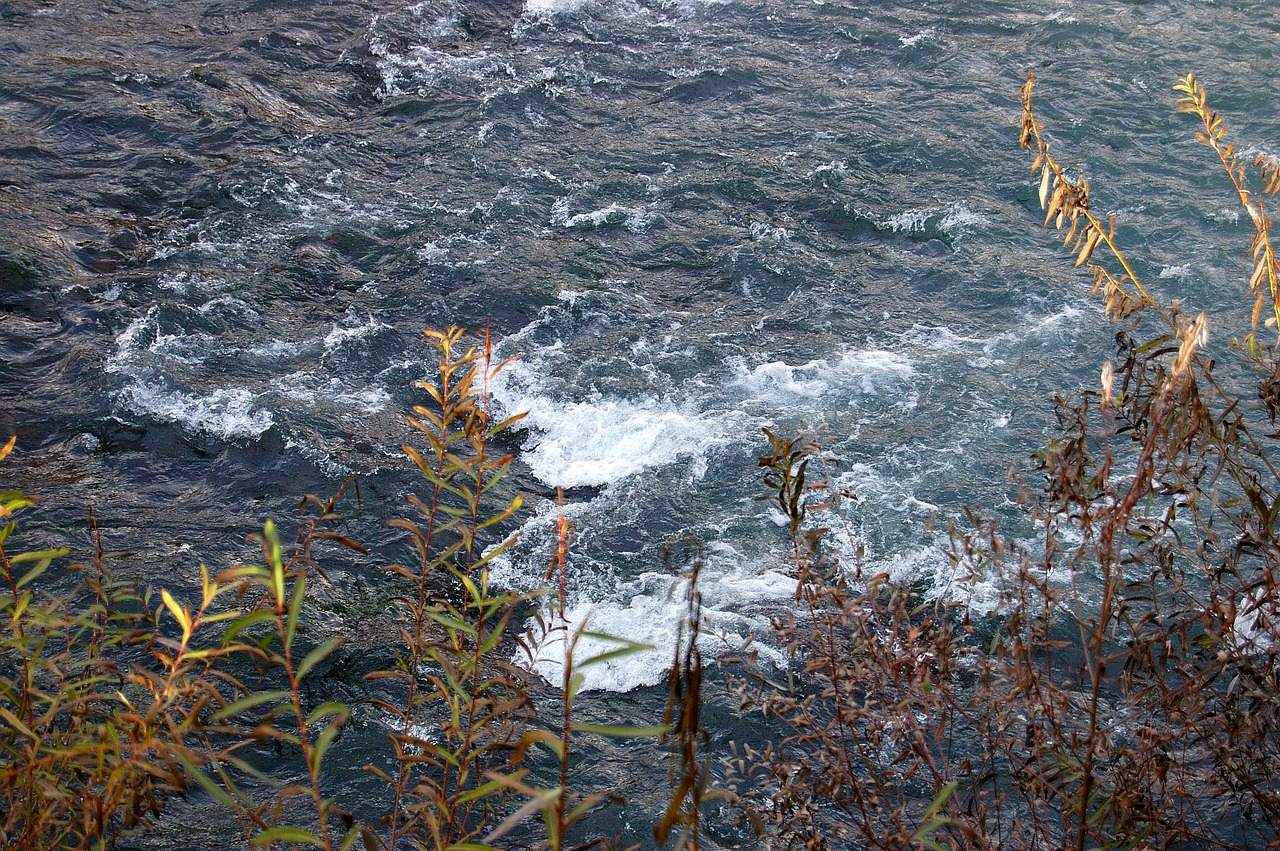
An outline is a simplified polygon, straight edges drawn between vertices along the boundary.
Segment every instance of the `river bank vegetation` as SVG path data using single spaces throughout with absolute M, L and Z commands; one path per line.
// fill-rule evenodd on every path
M 1098 214 L 1088 180 L 1063 164 L 1033 108 L 1034 75 L 1022 89 L 1021 145 L 1029 151 L 1041 209 L 1116 327 L 1116 359 L 1100 365 L 1098 385 L 1056 402 L 1057 428 L 1035 457 L 1037 481 L 1019 484 L 1018 501 L 1041 532 L 1037 541 L 1014 540 L 977 509 L 950 536 L 956 582 L 995 581 L 1002 605 L 979 619 L 954 599 L 863 571 L 856 539 L 839 522 L 852 496 L 832 485 L 835 460 L 814 435 L 766 435 L 762 488 L 784 522 L 786 565 L 796 581 L 795 604 L 775 616 L 769 643 L 786 651 L 784 671 L 750 646 L 729 646 L 705 627 L 698 588 L 702 558 L 697 540 L 673 540 L 668 562 L 688 603 L 671 662 L 666 717 L 603 725 L 579 717 L 583 671 L 642 650 L 642 645 L 564 619 L 573 528 L 562 512 L 543 591 L 517 594 L 491 585 L 488 568 L 508 544 L 505 525 L 523 506 L 506 477 L 514 458 L 504 447 L 521 417 L 499 418 L 489 406 L 489 386 L 505 366 L 487 340 L 454 328 L 426 333 L 439 367 L 409 418 L 414 440 L 403 449 L 422 481 L 398 527 L 411 559 L 383 568 L 399 643 L 352 700 L 318 699 L 310 684 L 324 675 L 345 639 L 309 622 L 308 589 L 325 582 L 324 557 L 335 547 L 362 554 L 341 520 L 357 503 L 358 481 L 302 502 L 296 536 L 264 524 L 259 563 L 202 573 L 202 593 L 192 601 L 121 578 L 90 517 L 91 552 L 26 548 L 17 523 L 39 505 L 20 488 L 0 494 L 0 843 L 19 849 L 124 847 L 140 824 L 165 824 L 167 805 L 181 795 L 220 802 L 249 847 L 395 848 L 612 847 L 591 819 L 624 790 L 596 788 L 576 749 L 586 736 L 656 741 L 669 754 L 669 800 L 653 829 L 654 844 L 679 848 L 1252 848 L 1280 846 L 1280 475 L 1273 457 L 1280 403 L 1278 352 L 1280 273 L 1264 199 L 1280 191 L 1280 162 L 1239 151 L 1193 75 L 1177 83 L 1177 109 L 1196 120 L 1196 136 L 1218 159 L 1253 229 L 1242 277 L 1253 309 L 1245 327 L 1224 326 L 1174 300 L 1162 301 L 1138 279 L 1116 235 L 1116 217 Z M 350 802 L 335 794 L 331 765 L 345 744 L 357 699 L 378 715 L 385 751 L 365 768 L 374 792 Z M 759 718 L 759 740 L 722 743 L 708 719 L 712 705 Z M 559 646 L 562 677 L 548 689 L 519 659 Z M 81 576 L 79 594 L 44 594 L 40 577 L 53 568 Z

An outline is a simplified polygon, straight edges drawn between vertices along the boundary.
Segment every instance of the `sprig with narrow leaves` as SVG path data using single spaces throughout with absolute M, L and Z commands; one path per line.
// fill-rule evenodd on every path
M 1122 320 L 1144 306 L 1160 308 L 1142 284 L 1115 242 L 1116 215 L 1111 215 L 1105 225 L 1090 210 L 1090 185 L 1083 175 L 1072 181 L 1050 151 L 1050 145 L 1031 105 L 1036 76 L 1032 68 L 1021 90 L 1022 108 L 1020 143 L 1022 147 L 1033 150 L 1032 176 L 1039 174 L 1039 198 L 1042 209 L 1046 211 L 1044 226 L 1052 224 L 1060 231 L 1066 223 L 1070 225 L 1062 241 L 1075 257 L 1075 266 L 1086 266 L 1094 281 L 1093 293 L 1102 292 L 1106 313 L 1113 318 Z M 1119 276 L 1101 264 L 1090 261 L 1099 244 L 1105 245 L 1122 270 Z
M 392 520 L 391 525 L 406 532 L 417 564 L 388 566 L 389 571 L 409 588 L 394 600 L 403 620 L 395 667 L 368 676 L 394 692 L 373 702 L 394 719 L 390 739 L 396 764 L 393 773 L 370 765 L 369 770 L 390 784 L 392 797 L 387 846 L 396 849 L 406 836 L 422 846 L 439 849 L 476 846 L 510 791 L 489 776 L 518 776 L 521 753 L 515 746 L 531 714 L 522 672 L 509 662 L 509 620 L 528 597 L 491 588 L 488 567 L 515 539 L 500 539 L 496 531 L 522 507 L 520 495 L 497 499 L 513 460 L 509 453 L 493 451 L 494 439 L 520 421 L 520 414 L 494 422 L 489 397 L 492 383 L 511 360 L 497 360 L 487 331 L 476 345 L 463 328 L 424 332 L 436 352 L 437 376 L 417 385 L 431 400 L 415 406 L 408 422 L 426 445 L 422 451 L 407 443 L 403 449 L 423 478 L 427 493 L 405 497 L 419 516 Z M 438 724 L 439 736 L 427 731 Z
M 204 604 L 194 612 L 166 591 L 153 610 L 152 595 L 112 576 L 91 509 L 94 557 L 89 565 L 69 565 L 69 573 L 83 576 L 83 587 L 58 596 L 45 595 L 40 578 L 68 549 L 58 548 L 14 554 L 8 547 L 16 527 L 15 515 L 38 502 L 19 491 L 0 494 L 0 511 L 9 521 L 0 532 L 0 571 L 7 581 L 9 594 L 0 596 L 0 618 L 7 623 L 0 637 L 0 746 L 0 845 L 30 849 L 109 848 L 132 828 L 159 816 L 168 800 L 187 791 L 187 767 L 215 758 L 219 748 L 210 746 L 211 713 L 226 700 L 234 678 L 214 674 L 211 667 L 222 653 L 199 644 L 204 625 L 222 619 L 207 610 L 220 593 L 205 576 Z M 178 620 L 181 638 L 170 637 L 161 622 L 162 612 Z M 0 461 L 12 453 L 13 439 L 0 450 Z
M 1280 263 L 1270 236 L 1271 220 L 1260 197 L 1249 189 L 1246 165 L 1226 138 L 1228 130 L 1220 114 L 1209 107 L 1207 90 L 1193 74 L 1189 74 L 1172 87 L 1182 94 L 1177 103 L 1178 112 L 1193 114 L 1200 118 L 1203 129 L 1196 132 L 1195 138 L 1214 150 L 1228 175 L 1254 227 L 1254 232 L 1249 248 L 1252 265 L 1248 288 L 1255 298 L 1251 321 L 1256 330 L 1265 299 L 1270 296 L 1272 315 L 1267 321 L 1267 325 L 1275 325 L 1280 333 Z M 1255 161 L 1263 180 L 1263 194 L 1273 194 L 1280 190 L 1280 163 L 1259 154 Z
M 200 765 L 187 766 L 197 783 L 236 815 L 247 840 L 254 847 L 272 847 L 278 844 L 300 844 L 328 849 L 349 849 L 361 836 L 370 851 L 371 830 L 351 817 L 333 798 L 325 795 L 324 760 L 350 717 L 350 708 L 339 701 L 325 701 L 314 707 L 304 694 L 304 681 L 343 645 L 343 638 L 336 635 L 303 650 L 304 612 L 310 579 L 327 579 L 313 552 L 316 541 L 328 541 L 362 554 L 365 548 L 350 538 L 331 529 L 341 519 L 336 504 L 353 480 L 346 481 L 327 500 L 309 495 L 301 501 L 298 539 L 292 547 L 285 547 L 273 521 L 267 520 L 257 538 L 262 547 L 263 563 L 238 566 L 222 573 L 212 584 L 214 594 L 221 587 L 234 588 L 239 598 L 257 601 L 248 611 L 225 612 L 214 619 L 230 621 L 221 638 L 221 652 L 253 657 L 264 680 L 252 689 L 235 680 L 239 697 L 222 703 L 211 718 L 237 745 Z M 270 742 L 290 753 L 299 753 L 304 781 L 280 784 L 235 753 L 251 741 Z M 308 799 L 315 819 L 306 827 L 286 823 L 290 801 Z M 164 605 L 186 631 L 182 609 L 166 597 Z M 267 795 L 244 788 L 242 778 L 271 790 Z M 211 584 L 205 577 L 206 597 Z

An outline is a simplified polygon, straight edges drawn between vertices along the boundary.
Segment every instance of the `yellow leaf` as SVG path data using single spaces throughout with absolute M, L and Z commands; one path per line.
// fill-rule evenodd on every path
M 187 643 L 190 637 L 192 629 L 192 625 L 189 613 L 180 606 L 168 591 L 162 589 L 161 593 L 164 604 L 173 615 L 180 625 L 183 632 L 183 644 Z
M 1255 291 L 1260 287 L 1266 271 L 1266 258 L 1264 255 L 1257 263 L 1249 281 L 1249 287 L 1250 291 Z

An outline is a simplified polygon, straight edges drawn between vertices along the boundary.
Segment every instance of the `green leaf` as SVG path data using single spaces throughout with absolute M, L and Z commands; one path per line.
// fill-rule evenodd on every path
M 277 612 L 283 607 L 285 602 L 284 575 L 284 566 L 281 546 L 274 522 L 269 519 L 264 524 L 263 538 L 268 559 L 272 585 Z
M 273 618 L 273 614 L 267 611 L 259 610 L 245 615 L 228 627 L 223 637 L 224 644 L 229 644 L 245 629 L 253 625 L 264 621 L 268 621 Z
M 9 491 L 0 496 L 0 516 L 7 516 L 19 510 L 36 504 L 37 500 L 15 491 Z
M 344 712 L 330 722 L 321 732 L 317 738 L 311 750 L 311 768 L 317 775 L 320 771 L 323 759 L 330 746 L 339 734 L 344 723 L 348 717 L 348 713 Z
M 919 842 L 931 851 L 953 851 L 950 849 L 931 838 L 925 837 L 924 837 L 913 840 Z
M 494 648 L 503 637 L 505 630 L 501 628 L 493 628 L 489 633 L 479 647 L 478 652 L 480 656 L 487 655 Z
M 605 797 L 604 795 L 598 793 L 587 796 L 582 800 L 565 816 L 564 821 L 566 826 L 571 826 L 594 809 L 598 807 Z
M 484 837 L 484 842 L 492 842 L 514 829 L 519 823 L 529 816 L 537 812 L 542 812 L 548 831 L 548 840 L 554 844 L 555 839 L 554 810 L 554 803 L 560 794 L 559 786 L 542 790 L 538 793 Z
M 645 644 L 614 635 L 585 629 L 581 629 L 576 632 L 580 636 L 632 647 L 639 649 L 652 649 L 652 645 Z
M 474 788 L 459 796 L 456 803 L 460 805 L 476 799 L 486 797 L 505 788 L 504 784 L 498 781 L 491 781 Z
M 214 714 L 213 721 L 219 721 L 226 720 L 239 713 L 274 700 L 285 700 L 291 697 L 290 691 L 282 690 L 252 694 L 233 702 Z
M 922 821 L 929 821 L 945 806 L 946 802 L 950 797 L 959 787 L 959 781 L 952 781 L 942 787 L 931 802 L 923 816 Z
M 18 601 L 14 608 L 12 616 L 13 621 L 19 621 L 22 617 L 25 611 L 30 604 L 32 597 L 32 593 L 30 589 L 26 589 L 20 596 Z
M 40 741 L 38 737 L 10 711 L 3 706 L 0 706 L 0 717 L 6 721 L 16 730 L 34 742 Z
M 305 598 L 306 582 L 305 576 L 299 576 L 295 582 L 292 597 L 289 602 L 285 636 L 285 648 L 291 648 L 296 631 L 301 609 Z
M 1174 339 L 1174 335 L 1164 334 L 1155 337 L 1139 346 L 1135 350 L 1135 354 L 1143 354 L 1163 344 L 1168 343 Z
M 523 498 L 518 495 L 501 511 L 488 518 L 478 525 L 477 529 L 483 529 L 501 522 L 513 516 L 523 505 Z M 492 486 L 493 482 L 488 483 Z
M 336 701 L 327 701 L 316 708 L 307 716 L 306 723 L 310 725 L 315 723 L 324 718 L 330 716 L 344 716 L 344 721 L 350 712 L 349 708 L 346 704 Z
M 306 844 L 325 848 L 325 843 L 319 838 L 310 832 L 300 828 L 284 826 L 277 826 L 264 831 L 256 835 L 252 840 L 252 845 L 264 845 L 274 842 L 284 842 Z
M 313 649 L 303 660 L 297 670 L 297 679 L 302 680 L 316 665 L 344 643 L 345 639 L 338 637 L 333 637 Z
M 464 573 L 457 571 L 457 576 L 466 588 L 471 600 L 478 602 L 483 599 L 481 592 L 472 579 Z
M 585 668 L 593 665 L 605 663 L 615 659 L 624 658 L 642 652 L 653 649 L 652 645 L 631 642 L 627 642 L 627 646 L 621 647 L 595 655 L 576 663 L 578 668 Z M 622 640 L 606 636 L 612 640 L 617 641 Z M 588 633 L 581 633 L 582 636 Z
M 911 837 L 911 842 L 918 842 L 935 851 L 945 851 L 944 847 L 931 838 L 932 834 L 951 823 L 951 818 L 937 814 L 945 806 L 946 802 L 959 786 L 958 782 L 953 781 L 942 787 L 937 793 L 922 817 L 922 823 Z
M 20 589 L 33 581 L 46 571 L 53 559 L 62 557 L 69 553 L 69 548 L 57 548 L 33 552 L 25 552 L 13 557 L 10 562 L 11 565 L 33 561 L 38 562 L 17 581 L 16 587 Z
M 379 847 L 378 845 L 368 846 L 369 830 L 367 825 L 357 824 L 352 825 L 348 830 L 340 846 L 340 851 L 348 851 L 355 846 L 356 842 L 363 838 L 365 841 L 365 847 L 374 851 Z
M 476 634 L 476 628 L 472 625 L 441 612 L 428 612 L 427 615 L 432 621 L 442 626 L 451 631 L 461 632 L 474 637 Z
M 572 726 L 572 731 L 592 733 L 617 738 L 657 737 L 669 733 L 672 728 L 668 725 L 646 726 L 618 725 L 609 725 L 585 723 L 579 723 Z
M 547 835 L 548 842 L 552 848 L 557 849 L 562 848 L 560 829 L 560 825 L 556 817 L 554 808 L 547 807 L 542 810 L 542 817 Z
M 229 808 L 234 810 L 236 805 L 225 789 L 202 771 L 191 761 L 185 757 L 180 757 L 184 763 L 188 773 L 207 793 L 220 803 Z

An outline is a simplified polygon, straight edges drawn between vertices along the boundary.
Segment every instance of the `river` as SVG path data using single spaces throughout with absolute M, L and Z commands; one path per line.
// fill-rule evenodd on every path
M 1248 311 L 1239 295 L 1249 230 L 1211 153 L 1194 142 L 1190 118 L 1174 114 L 1173 82 L 1194 70 L 1246 149 L 1280 154 L 1280 19 L 1270 1 L 1212 2 L 617 0 L 236 3 L 201 0 L 5 0 L 0 10 L 0 432 L 18 434 L 19 450 L 4 472 L 48 500 L 30 534 L 85 545 L 84 505 L 94 504 L 108 547 L 134 553 L 116 570 L 189 591 L 202 560 L 217 566 L 252 553 L 243 538 L 270 515 L 287 522 L 303 493 L 328 493 L 353 472 L 362 482 L 353 528 L 375 551 L 373 562 L 335 557 L 319 618 L 373 646 L 382 560 L 407 557 L 402 539 L 385 525 L 415 485 L 398 446 L 411 436 L 403 418 L 434 362 L 421 329 L 456 324 L 491 328 L 501 355 L 521 355 L 494 391 L 504 411 L 529 411 L 515 446 L 517 483 L 530 496 L 519 543 L 497 568 L 507 586 L 531 587 L 545 572 L 561 486 L 576 529 L 570 605 L 596 629 L 654 643 L 660 649 L 596 673 L 590 686 L 618 696 L 619 713 L 650 711 L 680 610 L 658 554 L 664 541 L 691 532 L 707 547 L 706 601 L 713 623 L 731 635 L 765 637 L 768 615 L 790 599 L 777 520 L 758 497 L 762 429 L 816 428 L 840 463 L 833 473 L 857 498 L 842 519 L 869 566 L 988 608 L 991 587 L 956 588 L 941 550 L 947 523 L 971 503 L 1011 513 L 1006 467 L 1025 463 L 1050 428 L 1053 395 L 1093 385 L 1114 333 L 1040 218 L 1018 135 L 1018 87 L 1036 64 L 1040 110 L 1060 159 L 1092 179 L 1096 207 L 1112 213 L 1148 285 L 1234 327 Z

